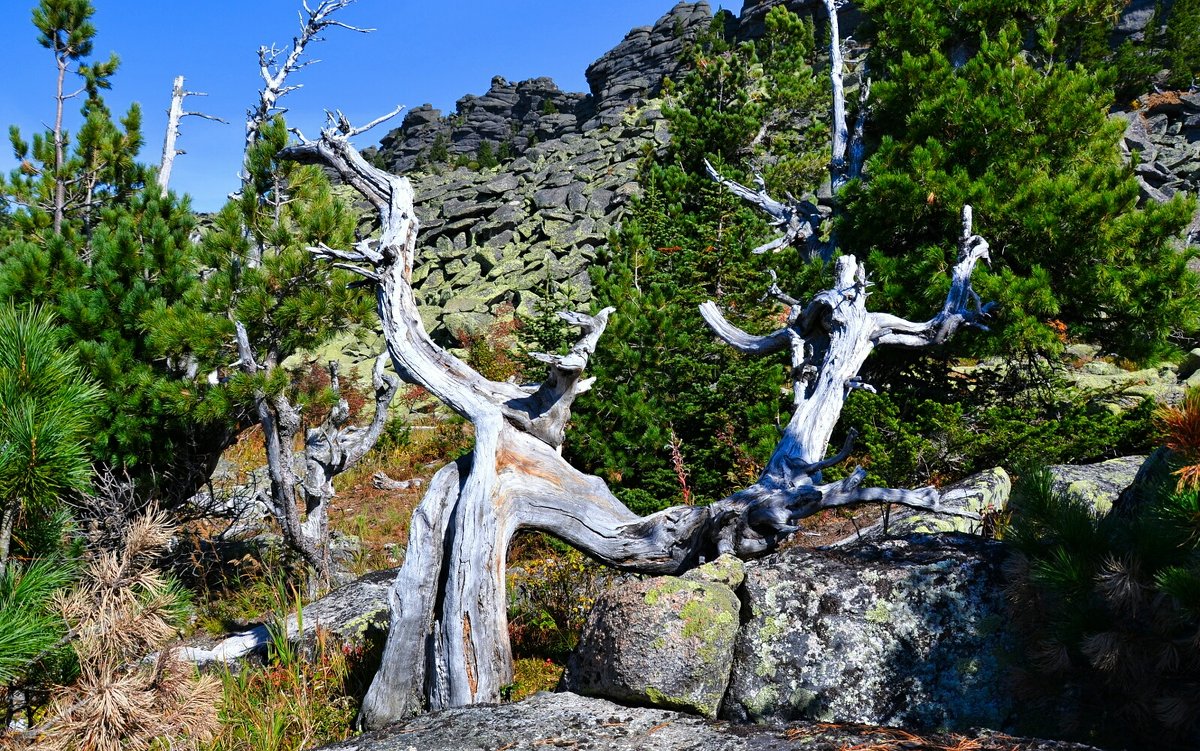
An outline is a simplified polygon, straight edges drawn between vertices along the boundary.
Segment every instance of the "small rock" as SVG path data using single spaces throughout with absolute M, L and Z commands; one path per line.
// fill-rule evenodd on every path
M 1179 365 L 1178 374 L 1178 378 L 1185 381 L 1198 371 L 1200 371 L 1200 347 L 1190 351 Z
M 1053 465 L 1047 468 L 1051 475 L 1051 487 L 1054 492 L 1064 494 L 1086 505 L 1098 517 L 1109 512 L 1122 492 L 1132 484 L 1147 456 L 1127 456 L 1087 465 Z

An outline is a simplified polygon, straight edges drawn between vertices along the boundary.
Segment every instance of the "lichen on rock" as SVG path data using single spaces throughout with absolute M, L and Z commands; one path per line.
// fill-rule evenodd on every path
M 741 605 L 729 582 L 740 582 L 743 562 L 731 557 L 725 557 L 694 570 L 688 578 L 662 576 L 646 579 L 606 592 L 597 603 L 587 621 L 578 647 L 569 660 L 562 685 L 582 694 L 653 706 L 680 709 L 715 718 L 728 682 Z

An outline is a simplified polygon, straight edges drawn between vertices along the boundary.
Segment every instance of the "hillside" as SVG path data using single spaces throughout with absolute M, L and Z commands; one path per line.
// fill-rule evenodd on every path
M 427 104 L 411 108 L 401 124 L 364 152 L 378 164 L 413 179 L 422 227 L 421 246 L 437 251 L 422 253 L 414 276 L 425 322 L 436 339 L 451 343 L 455 332 L 482 330 L 503 302 L 528 313 L 548 288 L 564 288 L 577 303 L 590 300 L 589 266 L 620 220 L 629 196 L 636 194 L 638 161 L 649 150 L 661 151 L 670 138 L 658 99 L 664 79 L 681 75 L 684 47 L 712 22 L 712 8 L 705 2 L 681 2 L 650 26 L 637 27 L 586 69 L 589 93 L 564 92 L 548 77 L 512 82 L 496 76 L 485 93 L 460 97 L 453 113 L 445 114 Z M 1178 192 L 1200 189 L 1200 95 L 1188 94 L 1174 97 L 1146 97 L 1113 116 L 1129 120 L 1125 149 L 1139 155 L 1138 174 L 1144 200 L 1166 201 Z M 780 0 L 746 0 L 738 16 L 726 25 L 726 35 L 737 40 L 755 39 L 764 32 L 763 18 Z M 1151 4 L 1141 0 L 1125 6 L 1113 43 L 1143 34 Z M 821 2 L 788 0 L 789 9 L 821 26 L 824 12 Z M 851 5 L 841 11 L 843 32 L 852 36 L 861 16 Z M 501 157 L 496 167 L 479 166 L 480 148 Z M 1191 228 L 1192 243 L 1200 237 L 1200 214 Z M 365 357 L 368 352 L 344 341 L 340 344 Z

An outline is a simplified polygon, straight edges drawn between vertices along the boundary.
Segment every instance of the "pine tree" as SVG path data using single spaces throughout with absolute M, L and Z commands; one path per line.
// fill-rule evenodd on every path
M 1184 89 L 1195 85 L 1200 79 L 1200 0 L 1175 0 L 1171 4 L 1170 13 L 1165 27 L 1163 43 L 1163 64 L 1170 72 L 1167 84 L 1176 88 Z
M 492 145 L 490 141 L 483 141 L 478 148 L 476 160 L 478 164 L 479 169 L 490 169 L 496 167 L 499 163 Z
M 307 476 L 298 477 L 294 470 L 294 440 L 304 436 L 309 454 L 337 441 L 337 432 L 349 416 L 339 395 L 326 388 L 305 389 L 283 363 L 302 351 L 312 351 L 364 320 L 372 310 L 372 301 L 351 283 L 354 277 L 314 260 L 310 246 L 349 247 L 354 241 L 354 216 L 335 194 L 321 169 L 279 158 L 288 141 L 287 126 L 278 116 L 260 128 L 246 159 L 247 177 L 240 195 L 223 206 L 201 243 L 200 262 L 206 270 L 204 281 L 190 288 L 177 304 L 158 303 L 148 317 L 165 352 L 176 358 L 191 357 L 240 365 L 228 375 L 227 397 L 262 425 L 270 465 L 274 513 L 288 542 L 327 583 L 329 575 L 327 501 L 333 492 L 310 462 Z M 347 449 L 341 459 L 330 457 L 338 473 L 352 466 L 361 455 Z M 388 405 L 377 392 L 379 429 Z M 385 379 L 377 385 L 390 397 L 395 384 Z M 297 509 L 307 512 L 307 523 Z M 337 386 L 335 371 L 331 385 Z
M 1151 358 L 1169 352 L 1173 335 L 1196 331 L 1200 307 L 1195 274 L 1186 268 L 1191 251 L 1181 252 L 1176 242 L 1195 204 L 1182 198 L 1137 209 L 1138 187 L 1117 146 L 1123 127 L 1106 116 L 1112 100 L 1112 74 L 1093 71 L 1076 62 L 1065 28 L 1085 28 L 1095 9 L 1065 3 L 1054 16 L 1033 7 L 1003 13 L 982 6 L 954 16 L 935 2 L 909 0 L 901 4 L 868 2 L 865 7 L 875 21 L 874 70 L 884 78 L 876 86 L 872 124 L 881 142 L 866 166 L 868 179 L 849 190 L 847 220 L 840 233 L 845 250 L 870 257 L 879 301 L 901 312 L 921 311 L 945 292 L 937 281 L 955 251 L 943 243 L 953 232 L 959 205 L 971 203 L 995 249 L 992 273 L 976 280 L 978 293 L 999 303 L 992 348 L 1000 351 L 1057 350 L 1060 339 L 1051 322 L 1065 323 L 1067 334 L 1130 357 Z
M 1053 492 L 1048 472 L 1027 471 L 1014 489 L 1013 507 L 1019 509 L 1004 537 L 1015 551 L 1007 566 L 1012 580 L 1008 593 L 1024 652 L 1016 689 L 1031 708 L 1022 724 L 1027 732 L 1079 739 L 1113 748 L 1191 749 L 1200 741 L 1200 697 L 1194 680 L 1200 664 L 1200 646 L 1195 637 L 1200 627 L 1200 494 L 1194 484 L 1178 485 L 1170 473 L 1196 457 L 1167 453 L 1155 454 L 1147 471 L 1107 514 L 1101 515 L 1077 498 Z M 1170 419 L 1184 429 L 1193 445 L 1200 416 L 1200 402 L 1194 392 Z
M 54 167 L 46 172 L 46 178 L 53 183 L 53 232 L 58 235 L 61 231 L 67 204 L 67 185 L 71 172 L 66 165 L 66 147 L 68 136 L 63 127 L 64 103 L 78 94 L 66 94 L 65 87 L 68 72 L 73 72 L 83 79 L 90 99 L 94 99 L 96 90 L 108 86 L 108 78 L 116 71 L 117 59 L 114 55 L 106 62 L 90 66 L 79 62 L 91 54 L 95 30 L 89 20 L 95 11 L 88 0 L 42 0 L 33 12 L 33 23 L 40 32 L 39 43 L 54 54 L 57 72 L 55 100 L 56 110 L 51 142 L 45 145 L 53 148 L 53 160 L 42 159 Z M 72 63 L 80 64 L 75 71 L 69 71 Z
M 118 124 L 100 96 L 116 70 L 115 58 L 103 64 L 79 66 L 85 93 L 78 135 L 59 161 L 53 132 L 33 135 L 31 146 L 14 127 L 9 134 L 20 165 L 1 186 L 9 211 L 0 227 L 0 296 L 22 303 L 41 303 L 53 310 L 80 352 L 80 364 L 105 388 L 91 451 L 95 462 L 113 468 L 128 467 L 145 495 L 156 494 L 168 505 L 189 498 L 208 477 L 221 451 L 235 439 L 238 420 L 221 390 L 203 380 L 219 363 L 197 359 L 192 352 L 169 359 L 159 348 L 144 315 L 158 304 L 177 304 L 196 281 L 199 268 L 191 235 L 196 224 L 186 201 L 160 192 L 137 156 L 142 144 L 139 107 L 134 104 Z M 89 53 L 93 34 L 88 3 L 46 1 L 34 13 L 44 42 L 74 50 L 77 59 Z M 65 142 L 71 142 L 64 128 L 58 135 Z
M 705 175 L 704 158 L 741 177 L 740 165 L 757 156 L 769 185 L 798 193 L 820 181 L 822 159 L 813 152 L 825 143 L 796 114 L 819 106 L 821 86 L 808 62 L 813 53 L 812 29 L 781 8 L 768 15 L 770 32 L 759 44 L 734 46 L 724 38 L 722 15 L 690 51 L 691 71 L 679 85 L 667 87 L 672 143 L 663 159 L 648 158 L 641 171 L 642 194 L 634 203 L 620 231 L 594 264 L 593 293 L 598 305 L 618 308 L 591 362 L 598 398 L 582 398 L 566 449 L 574 462 L 604 477 L 622 501 L 641 514 L 658 510 L 685 496 L 703 504 L 753 480 L 776 441 L 775 421 L 788 410 L 779 393 L 786 374 L 775 364 L 743 358 L 713 338 L 696 307 L 713 298 L 750 330 L 768 327 L 780 310 L 760 299 L 770 282 L 766 269 L 774 266 L 784 275 L 801 276 L 795 257 L 752 255 L 766 229 L 757 215 Z M 785 147 L 787 158 L 771 158 L 767 146 Z
M 428 161 L 433 164 L 440 164 L 449 162 L 450 158 L 450 154 L 445 133 L 438 132 L 428 152 Z
M 98 388 L 85 377 L 73 354 L 62 349 L 62 334 L 47 311 L 37 308 L 18 311 L 8 304 L 0 309 L 0 500 L 0 577 L 7 568 L 14 529 L 19 532 L 18 520 L 53 516 L 62 511 L 68 494 L 87 491 L 92 470 L 85 444 L 100 394 Z

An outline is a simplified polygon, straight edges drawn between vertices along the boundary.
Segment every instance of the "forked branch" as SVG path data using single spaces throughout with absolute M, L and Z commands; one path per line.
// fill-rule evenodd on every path
M 943 308 L 929 321 L 915 322 L 866 310 L 869 284 L 864 267 L 851 255 L 836 259 L 834 286 L 814 296 L 803 310 L 773 284 L 774 297 L 786 297 L 792 308 L 787 325 L 765 336 L 751 335 L 729 322 L 711 300 L 700 307 L 701 314 L 717 336 L 745 354 L 764 355 L 787 349 L 791 352 L 795 410 L 770 461 L 755 484 L 712 506 L 714 517 L 720 517 L 718 540 L 719 551 L 750 555 L 769 550 L 794 529 L 798 520 L 827 508 L 871 501 L 884 501 L 937 512 L 947 511 L 950 507 L 935 488 L 913 490 L 861 487 L 866 475 L 860 467 L 844 480 L 821 485 L 821 471 L 849 457 L 854 435 L 852 430 L 843 449 L 830 459 L 824 456 L 848 393 L 855 388 L 870 388 L 857 375 L 875 345 L 924 346 L 942 344 L 962 326 L 985 328 L 981 321 L 992 307 L 981 303 L 971 286 L 971 275 L 978 261 L 988 259 L 988 243 L 972 231 L 971 207 L 965 207 L 957 262 L 951 273 L 951 283 Z
M 334 14 L 353 4 L 355 0 L 323 0 L 313 9 L 305 1 L 300 18 L 301 26 L 299 34 L 293 38 L 291 45 L 285 49 L 263 46 L 258 49 L 259 71 L 264 84 L 259 93 L 259 100 L 256 106 L 248 112 L 245 145 L 247 154 L 254 144 L 263 125 L 276 115 L 284 114 L 287 110 L 279 106 L 279 100 L 289 92 L 299 89 L 301 85 L 286 85 L 287 77 L 317 60 L 303 60 L 307 46 L 314 41 L 321 41 L 323 32 L 330 28 L 341 28 L 360 33 L 370 33 L 373 29 L 361 28 L 344 23 L 334 18 Z M 244 179 L 248 179 L 248 173 L 244 172 Z

